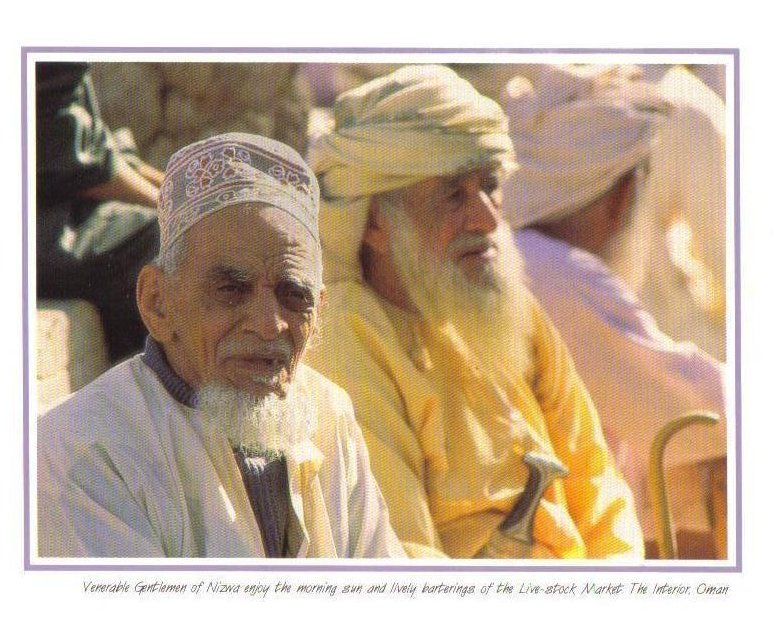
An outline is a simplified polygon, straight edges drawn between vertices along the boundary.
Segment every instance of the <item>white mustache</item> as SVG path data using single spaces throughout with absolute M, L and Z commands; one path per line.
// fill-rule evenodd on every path
M 489 236 L 475 233 L 463 233 L 451 241 L 448 247 L 448 251 L 454 256 L 471 252 L 484 250 L 490 247 L 498 248 L 498 242 Z
M 283 365 L 289 365 L 292 359 L 293 353 L 293 347 L 288 335 L 284 335 L 274 341 L 262 341 L 254 343 L 246 344 L 242 342 L 224 344 L 221 354 L 225 357 L 252 358 L 266 358 L 271 359 Z

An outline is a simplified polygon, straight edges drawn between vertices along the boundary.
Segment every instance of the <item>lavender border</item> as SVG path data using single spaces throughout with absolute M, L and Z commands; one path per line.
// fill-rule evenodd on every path
M 23 392 L 24 557 L 25 571 L 248 571 L 306 572 L 311 571 L 427 572 L 510 573 L 514 572 L 555 573 L 579 572 L 640 573 L 742 573 L 742 524 L 741 395 L 741 320 L 740 204 L 740 48 L 420 48 L 378 48 L 358 47 L 342 48 L 308 47 L 285 48 L 279 47 L 235 47 L 213 48 L 191 47 L 80 47 L 26 46 L 21 48 L 22 263 Z M 28 171 L 27 58 L 32 53 L 142 53 L 147 54 L 174 53 L 201 54 L 286 53 L 309 54 L 319 53 L 362 54 L 388 53 L 392 54 L 441 53 L 485 54 L 625 54 L 662 55 L 685 54 L 732 55 L 734 72 L 734 173 L 735 334 L 736 528 L 736 565 L 688 565 L 592 566 L 563 564 L 558 566 L 522 565 L 509 567 L 501 565 L 389 565 L 343 564 L 327 565 L 315 564 L 301 565 L 267 564 L 224 565 L 210 564 L 200 565 L 82 564 L 64 565 L 31 563 L 30 518 L 29 441 L 29 337 L 28 302 L 29 284 L 28 261 Z

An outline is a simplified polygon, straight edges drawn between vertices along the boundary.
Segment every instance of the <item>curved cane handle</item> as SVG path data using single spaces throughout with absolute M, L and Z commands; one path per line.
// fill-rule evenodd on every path
M 653 442 L 650 450 L 648 483 L 651 500 L 653 507 L 657 529 L 657 538 L 659 558 L 674 559 L 678 558 L 676 536 L 667 494 L 665 475 L 664 452 L 669 441 L 680 430 L 693 424 L 716 424 L 720 418 L 718 414 L 708 411 L 690 411 L 666 423 L 658 432 Z

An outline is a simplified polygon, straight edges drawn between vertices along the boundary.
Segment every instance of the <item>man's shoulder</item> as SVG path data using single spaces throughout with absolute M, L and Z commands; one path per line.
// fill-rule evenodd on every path
M 355 281 L 336 282 L 327 287 L 327 304 L 321 315 L 321 335 L 319 341 L 307 354 L 307 363 L 340 382 L 338 374 L 331 371 L 331 366 L 348 368 L 353 364 L 358 364 L 362 357 L 374 355 L 375 350 L 399 348 L 394 322 L 387 312 L 387 303 L 367 285 Z
M 91 403 L 115 396 L 116 391 L 122 391 L 130 390 L 135 383 L 133 369 L 136 357 L 126 360 L 113 366 L 86 385 L 68 396 L 41 416 L 47 417 L 52 416 L 59 416 L 63 413 L 78 409 Z
M 344 388 L 307 364 L 301 363 L 298 367 L 295 380 L 302 391 L 306 394 L 312 396 L 316 405 L 342 412 L 351 409 L 351 400 Z
M 572 282 L 577 276 L 588 277 L 600 277 L 607 278 L 615 275 L 610 268 L 597 256 L 583 249 L 573 246 L 565 241 L 553 238 L 531 229 L 526 229 L 516 232 L 516 243 L 524 259 L 529 276 L 535 279 L 539 276 L 547 276 L 553 279 L 561 277 L 568 282 Z
M 375 320 L 381 316 L 385 316 L 384 308 L 385 304 L 382 298 L 368 285 L 355 280 L 348 280 L 335 282 L 327 286 L 327 315 L 337 318 L 353 314 L 360 315 L 371 320 Z
M 528 277 L 529 288 L 542 303 L 549 306 L 556 302 L 565 306 L 575 303 L 597 307 L 608 313 L 619 314 L 621 308 L 638 310 L 641 305 L 636 295 L 620 277 L 596 255 L 561 241 L 553 239 L 534 230 L 521 230 L 516 235 L 517 243 L 523 257 Z
M 41 438 L 61 436 L 98 438 L 102 434 L 119 435 L 126 431 L 127 427 L 137 427 L 143 412 L 150 414 L 148 403 L 148 390 L 154 391 L 153 373 L 142 361 L 140 356 L 135 356 L 111 368 L 92 382 L 74 393 L 64 401 L 46 412 L 38 415 L 38 433 Z

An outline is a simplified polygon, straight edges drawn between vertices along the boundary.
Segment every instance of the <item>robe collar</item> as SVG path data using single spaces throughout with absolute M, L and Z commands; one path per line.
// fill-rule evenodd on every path
M 161 344 L 150 336 L 146 338 L 145 348 L 141 358 L 144 363 L 155 372 L 164 387 L 171 396 L 178 402 L 191 408 L 195 407 L 196 395 L 195 390 L 173 370 L 168 361 Z

